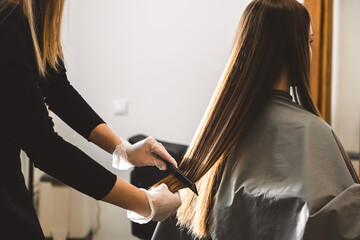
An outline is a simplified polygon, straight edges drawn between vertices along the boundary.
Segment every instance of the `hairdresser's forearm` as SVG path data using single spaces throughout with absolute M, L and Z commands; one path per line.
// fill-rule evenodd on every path
M 94 128 L 92 132 L 90 133 L 89 140 L 104 150 L 111 154 L 113 153 L 117 145 L 121 144 L 121 140 L 120 139 L 107 125 L 103 123 Z
M 113 204 L 122 208 L 130 210 L 135 212 L 143 216 L 149 216 L 151 212 L 149 204 L 145 192 L 126 182 L 119 178 L 118 178 L 112 190 L 101 200 Z

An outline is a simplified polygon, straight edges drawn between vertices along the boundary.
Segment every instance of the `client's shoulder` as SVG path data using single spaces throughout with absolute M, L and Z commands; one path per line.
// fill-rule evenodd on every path
M 263 114 L 263 117 L 267 118 L 270 123 L 275 126 L 282 127 L 305 127 L 310 129 L 315 128 L 318 130 L 322 129 L 327 131 L 332 129 L 322 118 L 314 114 L 303 108 L 296 103 L 289 100 L 288 99 L 272 98 L 265 107 Z

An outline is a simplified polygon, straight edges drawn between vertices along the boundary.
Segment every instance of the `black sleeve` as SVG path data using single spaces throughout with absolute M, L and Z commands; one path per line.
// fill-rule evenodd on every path
M 88 140 L 91 131 L 98 125 L 102 123 L 105 123 L 74 88 L 67 79 L 66 70 L 62 62 L 60 62 L 59 71 L 56 71 L 49 67 L 47 71 L 47 76 L 45 80 L 40 81 L 40 85 L 42 89 L 45 100 L 51 110 L 73 129 Z
M 29 157 L 33 160 L 35 166 L 74 188 L 96 199 L 101 199 L 109 192 L 114 185 L 116 180 L 116 176 L 97 163 L 84 153 L 74 146 L 63 140 L 58 134 L 54 132 L 52 119 L 49 116 L 39 87 L 34 78 L 36 69 L 33 66 L 33 54 L 31 37 L 29 34 L 29 25 L 25 19 L 12 13 L 0 26 L 0 109 L 1 123 L 5 125 L 6 132 L 5 136 L 9 136 L 9 141 L 13 142 L 26 152 Z

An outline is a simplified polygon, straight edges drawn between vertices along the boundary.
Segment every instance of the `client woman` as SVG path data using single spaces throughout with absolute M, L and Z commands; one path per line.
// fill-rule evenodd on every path
M 196 237 L 200 238 L 210 236 L 214 239 L 230 239 L 263 240 L 282 239 L 286 240 L 307 239 L 360 239 L 360 188 L 359 181 L 345 152 L 330 126 L 321 119 L 311 97 L 309 80 L 312 36 L 309 13 L 303 5 L 294 0 L 254 0 L 247 7 L 242 17 L 230 58 L 222 78 L 200 126 L 179 168 L 183 170 L 192 180 L 197 182 L 199 198 L 186 188 L 180 192 L 183 202 L 177 213 L 178 223 Z M 152 239 L 181 239 L 176 231 L 175 222 L 166 221 L 159 224 Z M 173 192 L 185 187 L 173 177 L 169 177 L 161 182 L 167 184 Z M 290 94 L 292 88 L 295 103 Z

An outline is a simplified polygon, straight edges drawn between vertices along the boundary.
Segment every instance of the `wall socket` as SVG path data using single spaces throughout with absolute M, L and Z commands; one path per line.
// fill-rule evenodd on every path
M 128 111 L 128 100 L 126 99 L 113 99 L 112 102 L 113 103 L 114 115 L 126 115 Z

